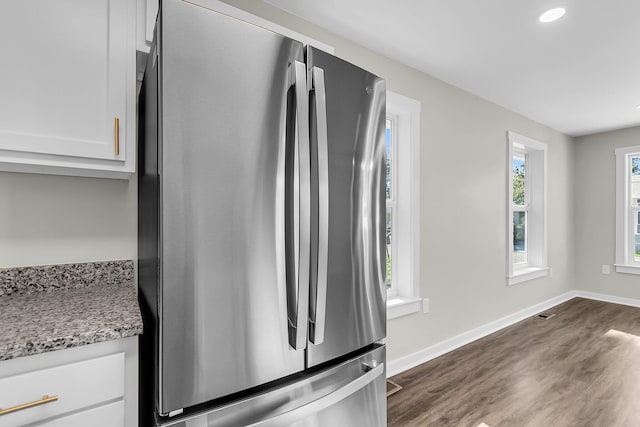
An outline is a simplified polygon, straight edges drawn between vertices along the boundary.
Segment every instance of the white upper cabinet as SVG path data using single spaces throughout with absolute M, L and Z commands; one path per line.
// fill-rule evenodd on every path
M 135 171 L 135 42 L 136 4 L 130 0 L 31 0 L 6 2 L 0 14 L 0 51 L 3 57 L 0 73 L 0 170 L 6 171 L 123 178 L 129 178 Z

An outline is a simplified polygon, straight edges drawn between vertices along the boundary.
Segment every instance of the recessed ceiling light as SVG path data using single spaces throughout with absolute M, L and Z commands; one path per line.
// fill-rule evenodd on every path
M 634 108 L 639 109 L 640 109 L 640 105 L 638 105 Z
M 540 15 L 539 20 L 541 22 L 546 23 L 554 21 L 560 18 L 565 15 L 566 10 L 563 8 L 554 8 L 547 11 Z

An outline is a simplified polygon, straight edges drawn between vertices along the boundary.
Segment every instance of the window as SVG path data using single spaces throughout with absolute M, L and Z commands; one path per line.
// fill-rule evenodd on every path
M 517 265 L 526 264 L 528 260 L 527 257 L 527 232 L 526 225 L 527 213 L 530 205 L 529 198 L 529 192 L 526 191 L 526 179 L 525 175 L 526 155 L 524 152 L 514 150 L 512 161 L 513 197 L 512 195 L 513 207 L 513 263 Z
M 640 146 L 620 148 L 615 151 L 616 157 L 616 271 L 623 273 L 640 274 Z
M 420 212 L 419 189 L 420 175 L 419 171 L 420 161 L 419 145 L 420 141 L 420 102 L 387 90 L 386 151 L 386 258 L 387 312 L 389 319 L 421 310 L 419 268 L 420 232 L 419 228 Z
M 508 198 L 509 214 L 508 237 L 508 284 L 510 285 L 545 276 L 548 274 L 546 241 L 546 144 L 512 132 L 508 132 L 509 148 Z
M 394 120 L 386 118 L 386 137 L 385 162 L 386 172 L 385 176 L 386 188 L 386 285 L 388 293 L 392 296 L 397 295 L 397 286 L 392 286 L 397 283 L 392 279 L 393 275 L 393 271 L 392 267 L 395 257 L 392 233 L 394 228 L 393 220 L 394 216 L 393 214 L 396 207 L 395 196 L 395 188 L 397 184 L 397 179 L 392 178 L 397 169 L 395 166 L 396 161 L 396 157 L 394 152 L 397 146 L 397 135 L 392 134 L 395 128 Z

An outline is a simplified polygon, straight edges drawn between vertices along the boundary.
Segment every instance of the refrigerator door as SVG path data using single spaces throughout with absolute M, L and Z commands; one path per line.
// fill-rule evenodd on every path
M 302 45 L 298 42 L 207 9 L 206 0 L 197 5 L 180 0 L 165 0 L 162 4 L 159 47 L 162 135 L 160 159 L 161 199 L 161 281 L 159 303 L 160 332 L 158 412 L 163 415 L 293 374 L 304 369 L 304 350 L 293 349 L 301 335 L 306 347 L 307 293 L 298 292 L 297 282 L 309 283 L 300 273 L 309 254 L 301 254 L 305 245 L 298 228 L 302 227 L 304 215 L 286 219 L 285 207 L 302 210 L 304 200 L 292 196 L 296 189 L 285 183 L 285 175 L 294 176 L 294 186 L 302 187 L 300 166 L 285 165 L 289 159 L 299 160 L 302 150 L 294 143 L 306 144 L 308 107 Z M 287 264 L 285 252 L 301 251 Z M 303 317 L 302 325 L 296 325 L 298 317 Z M 296 92 L 305 98 L 297 102 Z M 295 122 L 287 126 L 287 117 Z M 300 240 L 287 243 L 285 238 Z
M 167 420 L 160 426 L 189 427 L 235 427 L 240 426 L 263 427 L 314 427 L 337 426 L 362 427 L 386 427 L 386 385 L 385 364 L 381 361 L 385 360 L 385 347 L 381 346 L 365 354 L 336 366 L 264 393 L 254 395 L 240 401 L 209 411 L 189 415 L 178 421 Z
M 384 170 L 386 95 L 384 80 L 347 62 L 312 47 L 307 47 L 307 74 L 311 86 L 310 96 L 312 179 L 312 225 L 312 261 L 310 305 L 311 322 L 308 355 L 308 366 L 316 365 L 356 350 L 383 338 L 386 334 L 386 289 L 384 280 L 385 244 L 384 228 L 385 220 Z

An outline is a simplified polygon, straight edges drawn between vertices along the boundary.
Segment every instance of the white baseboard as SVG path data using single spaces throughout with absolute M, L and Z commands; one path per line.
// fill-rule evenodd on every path
M 542 302 L 512 314 L 496 320 L 426 348 L 387 363 L 387 378 L 433 359 L 504 328 L 534 315 L 540 312 L 578 296 L 577 291 L 571 291 L 564 294 Z
M 571 299 L 577 297 L 624 305 L 636 307 L 640 307 L 640 300 L 578 290 L 574 290 L 537 304 L 451 338 L 416 352 L 387 363 L 387 378 L 426 362 L 497 331 Z
M 575 296 L 578 297 L 595 300 L 612 303 L 630 306 L 636 307 L 640 307 L 640 300 L 636 299 L 615 296 L 585 291 L 577 290 Z

